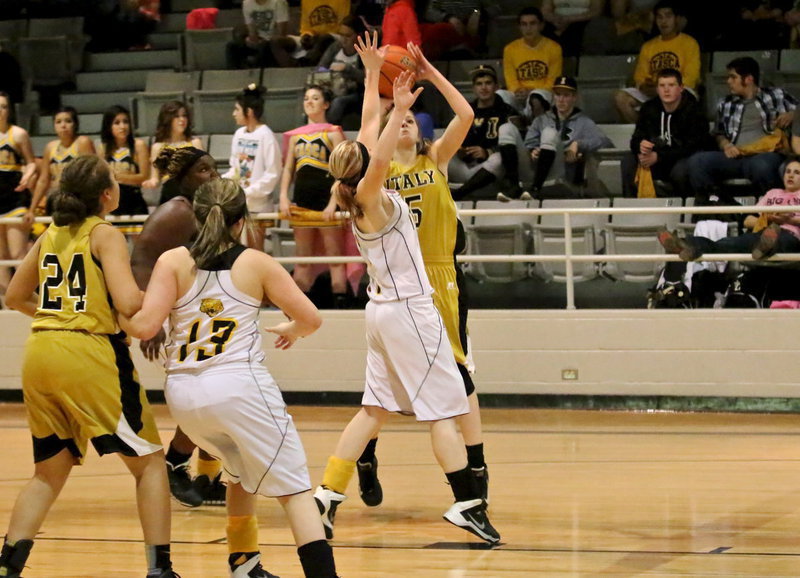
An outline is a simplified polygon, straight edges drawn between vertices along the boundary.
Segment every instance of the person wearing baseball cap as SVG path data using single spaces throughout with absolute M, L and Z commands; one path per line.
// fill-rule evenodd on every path
M 577 82 L 575 78 L 568 76 L 558 76 L 555 80 L 553 85 L 553 89 L 554 93 L 557 89 L 569 90 L 567 91 L 577 92 Z
M 552 188 L 552 193 L 558 197 L 581 196 L 587 192 L 581 189 L 585 184 L 585 162 L 588 155 L 601 148 L 609 148 L 613 146 L 612 142 L 586 114 L 576 107 L 578 96 L 578 85 L 575 77 L 560 75 L 555 78 L 552 89 L 554 100 L 553 108 L 535 119 L 527 130 L 525 145 L 536 165 L 534 178 L 529 191 L 532 196 L 540 198 L 553 194 L 541 192 L 543 185 L 550 180 L 567 185 Z
M 454 199 L 459 200 L 505 177 L 505 182 L 499 187 L 516 199 L 522 195 L 519 172 L 520 162 L 530 166 L 520 131 L 512 121 L 520 115 L 515 108 L 504 101 L 498 93 L 498 74 L 494 67 L 488 64 L 481 64 L 469 71 L 476 100 L 469 103 L 474 112 L 474 119 L 458 153 L 448 163 L 448 175 L 451 182 L 463 182 L 462 187 L 452 191 Z

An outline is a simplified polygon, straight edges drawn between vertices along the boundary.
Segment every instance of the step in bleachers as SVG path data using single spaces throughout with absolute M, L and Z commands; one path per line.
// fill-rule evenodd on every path
M 106 92 L 94 93 L 82 92 L 80 93 L 64 93 L 61 97 L 61 103 L 65 106 L 72 106 L 81 113 L 102 113 L 111 106 L 116 105 L 122 106 L 130 110 L 132 106 L 132 102 L 137 92 Z
M 146 50 L 142 51 L 116 52 L 88 53 L 86 60 L 85 71 L 111 71 L 151 69 L 171 69 L 178 70 L 181 66 L 181 59 L 179 50 Z
M 151 70 L 143 69 L 138 70 L 111 70 L 92 72 L 82 72 L 77 74 L 76 79 L 76 92 L 107 92 L 130 91 L 140 91 L 145 90 L 147 75 Z

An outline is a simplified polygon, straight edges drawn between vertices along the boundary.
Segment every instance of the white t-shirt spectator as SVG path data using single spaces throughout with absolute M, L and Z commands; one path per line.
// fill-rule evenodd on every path
M 224 174 L 223 178 L 237 179 L 246 194 L 248 210 L 252 212 L 270 212 L 274 207 L 273 191 L 277 189 L 282 170 L 282 164 L 279 144 L 273 131 L 267 125 L 261 125 L 251 132 L 247 132 L 247 127 L 242 126 L 235 132 L 231 146 L 230 169 Z
M 269 40 L 273 37 L 278 23 L 288 22 L 289 18 L 289 12 L 288 5 L 286 0 L 244 0 L 242 6 L 245 22 L 249 26 L 254 26 L 259 37 L 265 40 Z

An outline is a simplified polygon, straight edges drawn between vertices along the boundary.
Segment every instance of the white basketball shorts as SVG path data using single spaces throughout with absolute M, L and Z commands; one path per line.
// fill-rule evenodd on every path
M 265 367 L 259 364 L 231 364 L 196 373 L 175 373 L 168 375 L 165 394 L 171 412 L 178 424 L 194 443 L 223 462 L 223 467 L 229 480 L 242 485 L 247 492 L 272 497 L 296 494 L 311 489 L 304 448 L 277 385 Z
M 361 405 L 381 407 L 389 411 L 415 415 L 418 421 L 432 421 L 450 418 L 468 413 L 469 409 L 462 379 L 458 370 L 443 321 L 430 296 L 420 296 L 405 300 L 375 303 L 371 301 L 366 305 L 367 352 L 366 385 Z

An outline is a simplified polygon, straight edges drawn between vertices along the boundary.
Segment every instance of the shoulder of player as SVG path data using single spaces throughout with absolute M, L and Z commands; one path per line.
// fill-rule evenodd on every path
M 274 265 L 279 265 L 277 261 L 271 256 L 261 251 L 255 249 L 247 248 L 236 260 L 235 264 L 247 267 L 262 267 L 266 266 L 270 267 Z
M 89 234 L 93 247 L 97 244 L 97 246 L 111 241 L 118 238 L 124 239 L 124 235 L 108 221 L 100 221 L 91 230 Z
M 148 218 L 145 223 L 145 228 L 157 226 L 161 228 L 166 227 L 181 227 L 190 226 L 194 229 L 194 217 L 191 203 L 184 197 L 181 196 L 173 198 L 159 206 Z
M 173 248 L 166 251 L 159 256 L 158 261 L 168 264 L 171 266 L 175 266 L 188 261 L 193 261 L 188 248 L 184 246 L 180 246 Z

